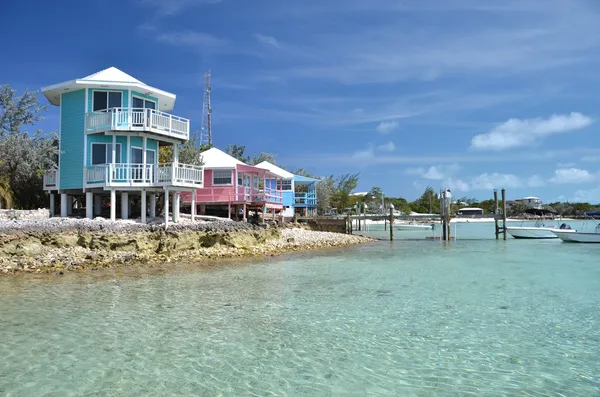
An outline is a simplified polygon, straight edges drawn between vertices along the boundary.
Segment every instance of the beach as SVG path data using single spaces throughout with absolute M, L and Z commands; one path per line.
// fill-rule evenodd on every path
M 29 273 L 44 273 L 101 269 L 125 266 L 155 266 L 176 261 L 197 261 L 247 257 L 270 256 L 290 252 L 338 247 L 369 243 L 372 239 L 368 237 L 310 230 L 295 224 L 281 226 L 265 225 L 255 225 L 224 220 L 197 220 L 193 222 L 188 218 L 183 217 L 180 223 L 172 223 L 166 229 L 160 218 L 152 219 L 149 224 L 142 224 L 136 220 L 111 221 L 101 218 L 93 219 L 54 218 L 46 219 L 0 221 L 0 274 Z

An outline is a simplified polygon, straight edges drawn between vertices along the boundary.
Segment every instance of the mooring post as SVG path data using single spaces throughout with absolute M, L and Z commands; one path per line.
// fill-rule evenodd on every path
M 507 221 L 506 206 L 506 192 L 504 188 L 501 191 L 502 204 L 503 222 L 503 239 L 507 241 L 506 221 Z
M 357 215 L 358 231 L 361 231 L 361 216 L 360 218 L 361 210 L 361 204 L 359 203 L 357 203 Z
M 347 228 L 348 234 L 352 234 L 352 229 L 353 229 L 351 213 L 348 213 L 347 218 Z
M 494 211 L 495 231 L 495 236 L 498 241 L 499 237 L 498 216 L 499 205 L 498 200 L 498 194 L 497 190 L 494 190 Z
M 394 222 L 394 208 L 393 204 L 390 204 L 389 211 L 390 211 L 389 215 L 390 219 L 390 240 L 393 241 L 394 239 L 394 230 L 393 226 Z

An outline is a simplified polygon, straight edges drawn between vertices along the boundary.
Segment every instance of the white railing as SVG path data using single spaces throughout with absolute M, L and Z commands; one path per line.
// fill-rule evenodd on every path
M 177 164 L 167 163 L 158 165 L 150 164 L 132 164 L 122 163 L 120 164 L 94 165 L 85 167 L 86 183 L 89 186 L 98 186 L 102 185 L 111 186 L 178 186 L 203 187 L 203 167 L 184 164 Z
M 43 177 L 43 188 L 46 190 L 51 190 L 52 188 L 56 188 L 58 183 L 58 170 L 56 169 L 45 170 Z
M 191 122 L 187 119 L 152 109 L 134 108 L 123 108 L 119 107 L 105 110 L 86 113 L 86 131 L 91 133 L 109 131 L 147 131 L 162 135 L 184 139 L 189 139 L 189 126 Z

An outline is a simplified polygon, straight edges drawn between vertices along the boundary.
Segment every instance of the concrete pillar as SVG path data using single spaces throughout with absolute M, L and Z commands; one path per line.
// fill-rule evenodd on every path
M 111 189 L 110 194 L 110 217 L 111 221 L 116 221 L 116 191 L 113 189 Z
M 121 195 L 121 218 L 124 219 L 128 219 L 129 205 L 128 193 L 126 192 L 122 192 Z
M 247 207 L 245 202 L 243 205 L 243 221 L 246 222 L 247 222 Z
M 228 202 L 228 213 L 227 215 L 228 219 L 231 219 L 231 202 Z
M 156 195 L 153 191 L 152 193 L 151 191 L 149 199 L 150 203 L 149 215 L 153 218 L 156 217 Z
M 141 222 L 145 224 L 147 221 L 146 217 L 147 213 L 147 194 L 145 190 L 144 189 L 141 193 Z
M 86 203 L 85 201 L 86 209 L 86 217 L 89 219 L 93 219 L 94 201 L 93 193 L 91 192 L 86 192 Z
M 68 195 L 64 193 L 62 193 L 61 196 L 61 217 L 66 217 L 68 216 L 68 212 L 67 208 L 68 204 L 67 201 L 67 197 Z
M 170 193 L 167 188 L 165 191 L 164 217 L 165 228 L 169 227 L 168 226 L 169 220 L 169 195 Z
M 94 198 L 94 215 L 99 216 L 101 215 L 102 211 L 102 197 L 99 195 L 95 195 Z
M 193 223 L 195 221 L 196 209 L 196 191 L 195 188 L 192 192 L 191 201 L 191 219 Z
M 50 193 L 49 213 L 50 217 L 56 216 L 55 215 L 55 195 L 54 193 Z
M 173 222 L 179 222 L 179 217 L 180 197 L 180 192 L 174 192 L 173 203 L 173 210 L 172 208 L 173 216 Z
M 73 203 L 73 196 L 71 195 L 67 195 L 67 215 L 70 216 L 72 215 Z

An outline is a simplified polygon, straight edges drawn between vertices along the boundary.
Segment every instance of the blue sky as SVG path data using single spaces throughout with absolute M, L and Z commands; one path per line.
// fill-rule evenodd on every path
M 600 202 L 600 139 L 598 135 L 600 112 L 600 2 L 592 0 L 404 0 L 252 0 L 111 0 L 74 2 L 58 1 L 46 2 L 6 2 L 0 15 L 5 58 L 0 63 L 0 82 L 7 82 L 17 89 L 32 89 L 88 75 L 112 65 L 151 85 L 178 94 L 174 114 L 192 119 L 193 130 L 201 127 L 203 73 L 211 68 L 213 79 L 213 133 L 216 146 L 224 149 L 228 143 L 246 145 L 249 155 L 263 151 L 277 154 L 277 163 L 291 169 L 302 167 L 318 175 L 360 172 L 360 191 L 379 185 L 389 195 L 415 199 L 427 185 L 451 188 L 455 195 L 485 199 L 491 197 L 493 188 L 507 188 L 509 199 L 534 194 L 546 201 L 562 199 Z M 45 130 L 58 129 L 58 110 L 52 107 L 39 127 Z

